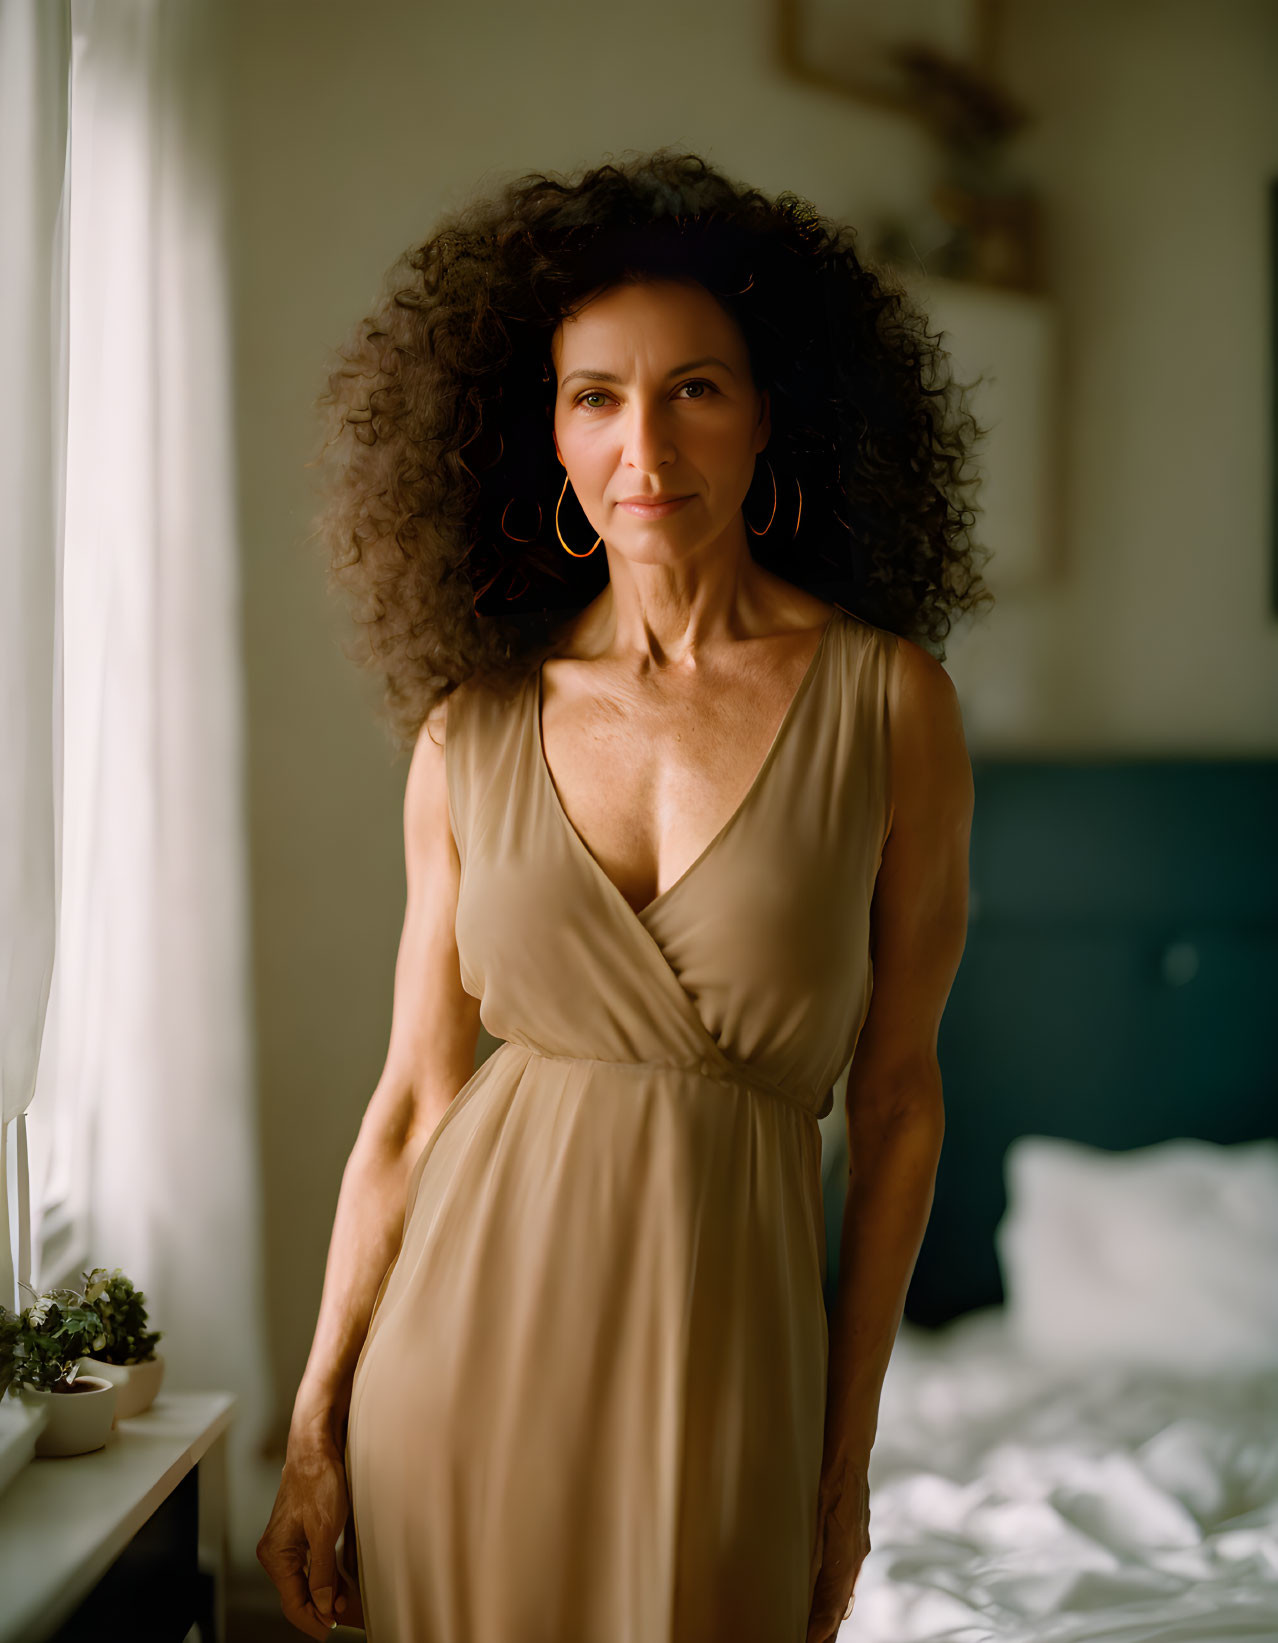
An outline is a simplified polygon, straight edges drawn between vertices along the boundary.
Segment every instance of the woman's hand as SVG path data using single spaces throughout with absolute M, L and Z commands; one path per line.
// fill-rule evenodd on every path
M 860 1467 L 844 1473 L 836 1490 L 823 1475 L 819 1496 L 817 1546 L 814 1556 L 820 1559 L 811 1606 L 806 1643 L 833 1643 L 851 1611 L 854 1588 L 863 1563 L 870 1550 L 868 1468 Z
M 336 1624 L 362 1626 L 363 1620 L 358 1588 L 337 1565 L 336 1544 L 347 1522 L 349 1506 L 344 1456 L 329 1436 L 314 1433 L 303 1439 L 291 1436 L 276 1500 L 269 1522 L 257 1546 L 257 1556 L 280 1593 L 283 1614 L 296 1627 L 314 1639 L 325 1639 Z

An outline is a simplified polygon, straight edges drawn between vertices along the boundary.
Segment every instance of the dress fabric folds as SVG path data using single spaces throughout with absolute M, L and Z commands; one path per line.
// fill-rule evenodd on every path
M 892 634 L 836 608 L 748 792 L 726 824 L 679 879 L 637 913 L 605 874 L 566 817 L 543 754 L 538 670 L 511 702 L 463 686 L 450 697 L 445 751 L 450 817 L 462 867 L 456 925 L 462 981 L 500 1044 L 451 1102 L 410 1174 L 402 1243 L 380 1286 L 354 1377 L 345 1450 L 362 1600 L 370 1643 L 804 1643 L 814 1578 L 828 1352 L 820 1127 L 863 1025 L 871 993 L 870 905 L 885 840 L 889 797 L 887 684 L 897 642 Z

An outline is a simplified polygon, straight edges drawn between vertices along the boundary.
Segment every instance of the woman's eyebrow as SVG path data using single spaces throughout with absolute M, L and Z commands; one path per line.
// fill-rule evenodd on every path
M 716 356 L 705 356 L 674 367 L 667 374 L 667 380 L 686 371 L 709 365 L 718 365 L 731 375 L 735 375 L 730 366 Z M 577 378 L 586 378 L 620 384 L 624 379 L 601 370 L 579 369 L 569 373 L 562 379 L 561 387 Z

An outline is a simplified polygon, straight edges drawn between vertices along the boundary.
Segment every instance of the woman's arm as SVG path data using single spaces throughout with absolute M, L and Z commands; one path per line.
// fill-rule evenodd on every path
M 876 1429 L 880 1391 L 930 1211 L 944 1128 L 941 1079 L 937 1056 L 940 1021 L 965 947 L 968 906 L 968 864 L 974 790 L 957 693 L 944 667 L 919 646 L 899 638 L 888 703 L 891 746 L 891 818 L 871 908 L 872 999 L 848 1078 L 849 1188 L 843 1223 L 837 1292 L 832 1316 L 826 1450 L 826 1465 L 866 1464 Z
M 817 1551 L 818 1573 L 808 1643 L 824 1643 L 838 1631 L 869 1545 L 868 1462 L 877 1427 L 880 1393 L 932 1204 L 944 1128 L 941 1079 L 937 1058 L 938 1028 L 966 942 L 969 848 L 974 789 L 957 695 L 944 667 L 919 646 L 900 639 L 889 685 L 891 776 L 890 823 L 871 908 L 872 996 L 848 1078 L 849 1188 L 842 1229 L 837 1290 L 832 1312 Z
M 302 1434 L 319 1426 L 341 1445 L 356 1361 L 367 1334 L 376 1293 L 402 1239 L 408 1179 L 424 1145 L 453 1097 L 472 1075 L 479 1027 L 478 1002 L 462 987 L 455 935 L 459 861 L 449 822 L 443 747 L 447 698 L 418 736 L 407 779 L 404 808 L 407 907 L 396 967 L 391 1030 L 386 1064 L 369 1102 L 343 1174 L 327 1261 L 316 1331 L 294 1405 L 290 1432 Z
M 314 1340 L 295 1400 L 281 1480 L 272 1514 L 257 1546 L 257 1556 L 280 1593 L 282 1613 L 311 1638 L 324 1638 L 340 1613 L 348 1624 L 363 1625 L 352 1545 L 346 1541 L 345 1569 L 338 1567 L 337 1545 L 351 1512 L 343 1452 L 353 1377 L 382 1280 L 402 1241 L 408 1178 L 438 1120 L 473 1072 L 479 1004 L 462 988 L 454 928 L 460 867 L 449 819 L 442 741 L 447 719 L 446 699 L 422 728 L 410 764 L 404 806 L 407 906 L 397 962 L 388 1056 L 343 1173 Z

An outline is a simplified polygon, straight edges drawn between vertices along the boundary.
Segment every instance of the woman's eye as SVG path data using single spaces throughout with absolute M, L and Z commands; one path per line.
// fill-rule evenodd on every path
M 609 397 L 600 390 L 588 390 L 579 395 L 575 403 L 579 405 L 585 405 L 588 410 L 598 408 L 592 405 L 586 405 L 587 400 Z M 693 387 L 714 390 L 716 385 L 705 379 L 694 379 L 680 385 L 680 390 Z M 694 398 L 699 398 L 704 396 L 697 394 Z

